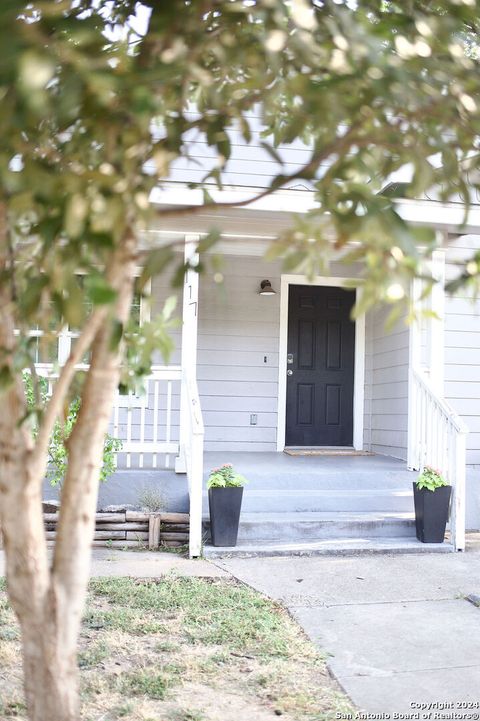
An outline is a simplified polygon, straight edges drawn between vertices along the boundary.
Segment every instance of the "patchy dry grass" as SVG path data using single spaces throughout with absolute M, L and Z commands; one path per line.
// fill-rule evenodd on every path
M 328 676 L 323 659 L 284 610 L 250 589 L 238 583 L 221 579 L 180 578 L 170 575 L 159 580 L 103 579 L 92 581 L 80 644 L 79 663 L 81 671 L 82 717 L 85 721 L 230 721 L 270 721 L 281 716 L 286 721 L 318 721 L 334 719 L 337 712 L 351 710 L 348 703 Z M 5 597 L 4 587 L 0 585 L 0 719 L 26 719 L 21 690 L 21 675 L 18 631 Z

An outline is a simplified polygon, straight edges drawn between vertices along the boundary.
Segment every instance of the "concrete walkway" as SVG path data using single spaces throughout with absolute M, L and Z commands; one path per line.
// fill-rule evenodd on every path
M 230 577 L 228 572 L 204 560 L 189 560 L 177 554 L 165 552 L 131 551 L 103 548 L 93 548 L 92 554 L 91 577 L 98 577 L 115 576 L 119 577 L 154 578 L 159 577 L 169 572 L 174 572 L 184 576 L 211 577 Z M 5 563 L 4 552 L 0 550 L 0 577 L 5 576 Z
M 402 718 L 439 719 L 478 719 L 480 715 L 480 609 L 464 598 L 470 594 L 480 595 L 480 552 L 462 554 L 396 556 L 318 557 L 229 559 L 215 562 L 219 567 L 280 602 L 288 608 L 320 649 L 329 655 L 328 667 L 358 708 L 369 713 L 395 715 L 421 712 L 419 716 Z M 451 704 L 444 712 L 427 704 Z M 474 714 L 469 716 L 434 716 L 440 713 Z M 457 705 L 468 702 L 474 705 L 469 709 Z

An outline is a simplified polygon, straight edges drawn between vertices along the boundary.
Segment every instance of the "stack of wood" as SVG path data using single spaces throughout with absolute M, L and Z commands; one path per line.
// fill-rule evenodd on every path
M 95 531 L 93 546 L 115 547 L 119 548 L 132 547 L 147 547 L 152 550 L 161 547 L 178 547 L 188 544 L 189 534 L 189 514 L 181 513 L 148 513 L 133 511 L 110 513 L 100 512 L 95 515 Z M 44 513 L 47 540 L 55 540 L 59 513 Z

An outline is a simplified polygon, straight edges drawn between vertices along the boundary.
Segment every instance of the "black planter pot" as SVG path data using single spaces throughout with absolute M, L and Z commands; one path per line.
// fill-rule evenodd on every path
M 424 488 L 418 489 L 415 482 L 413 483 L 416 529 L 416 536 L 418 540 L 424 543 L 440 543 L 444 542 L 446 524 L 448 519 L 451 491 L 451 486 L 442 486 L 433 491 Z
M 212 488 L 208 490 L 211 535 L 212 544 L 215 546 L 235 546 L 237 541 L 239 522 L 243 493 L 243 487 L 227 487 L 225 488 Z

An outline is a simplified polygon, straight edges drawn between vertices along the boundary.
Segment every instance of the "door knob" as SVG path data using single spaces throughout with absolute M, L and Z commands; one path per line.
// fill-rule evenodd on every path
M 293 374 L 293 370 L 292 369 L 288 369 L 287 371 L 287 375 L 290 376 L 294 375 Z

